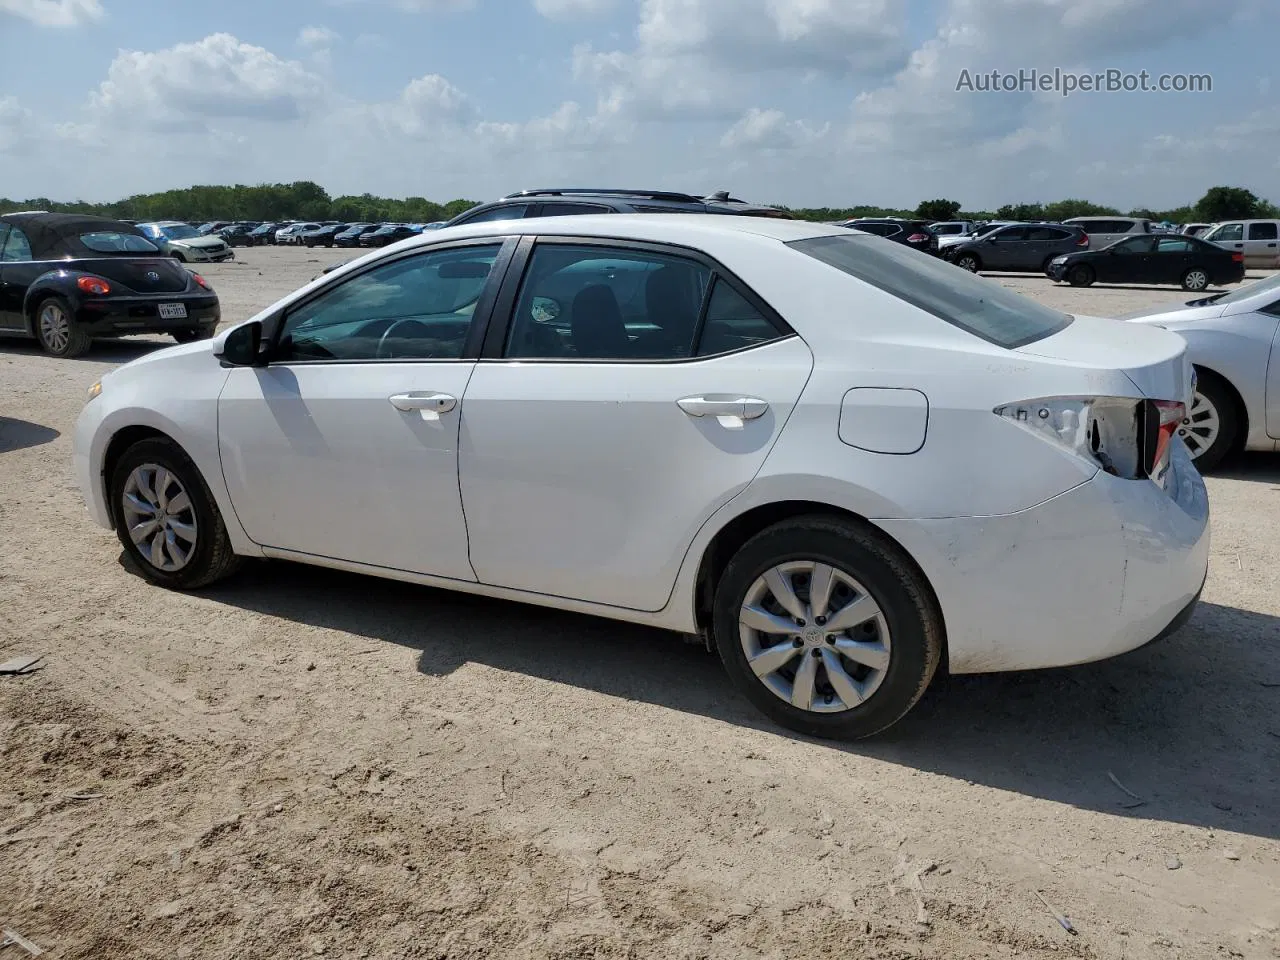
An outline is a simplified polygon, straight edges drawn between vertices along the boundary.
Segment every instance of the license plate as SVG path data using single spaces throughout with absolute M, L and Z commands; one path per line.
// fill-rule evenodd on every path
M 160 319 L 185 319 L 187 316 L 187 309 L 185 304 L 177 303 L 179 304 L 160 304 L 158 308 Z

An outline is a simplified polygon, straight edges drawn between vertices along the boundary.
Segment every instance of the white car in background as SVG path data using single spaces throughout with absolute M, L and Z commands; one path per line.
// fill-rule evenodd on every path
M 1215 225 L 1211 230 L 1203 235 L 1202 239 L 1229 250 L 1243 253 L 1246 267 L 1274 268 L 1280 256 L 1280 219 L 1255 219 L 1247 220 L 1225 221 Z
M 948 236 L 963 236 L 972 232 L 978 226 L 974 221 L 954 221 L 936 222 L 929 225 L 930 231 L 940 238 Z
M 984 237 L 989 233 L 1003 226 L 1016 225 L 1020 221 L 1007 221 L 997 220 L 987 222 L 973 227 L 969 232 L 961 234 L 951 234 L 938 237 L 938 243 L 939 253 L 950 247 L 966 242 L 972 239 Z
M 132 564 L 155 584 L 191 590 L 230 574 L 241 556 L 294 560 L 704 635 L 743 694 L 779 724 L 820 737 L 866 737 L 896 722 L 920 698 L 940 664 L 959 674 L 1083 663 L 1128 651 L 1182 624 L 1205 582 L 1209 541 L 1206 489 L 1174 433 L 1191 395 L 1192 373 L 1181 338 L 1155 328 L 1059 313 L 930 256 L 852 230 L 788 220 L 689 214 L 522 219 L 448 228 L 408 239 L 334 270 L 214 340 L 155 352 L 110 372 L 94 389 L 75 430 L 75 468 L 94 521 L 115 530 Z
M 200 263 L 209 262 L 220 262 L 234 258 L 235 254 L 231 247 L 220 236 L 200 234 L 196 228 L 186 223 L 175 221 L 158 221 L 138 224 L 138 229 L 169 256 L 182 262 Z
M 1228 292 L 1193 300 L 1183 307 L 1154 309 L 1130 315 L 1123 319 L 1171 330 L 1184 338 L 1197 373 L 1197 387 L 1191 408 L 1179 430 L 1199 469 L 1209 471 L 1234 449 L 1269 451 L 1280 449 L 1280 274 Z

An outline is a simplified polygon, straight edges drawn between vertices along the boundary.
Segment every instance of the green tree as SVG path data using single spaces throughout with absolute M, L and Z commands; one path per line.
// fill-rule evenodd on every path
M 1245 188 L 1224 186 L 1216 186 L 1209 189 L 1206 193 L 1195 205 L 1196 214 L 1202 220 L 1211 222 L 1256 216 L 1261 202 L 1257 196 Z
M 916 216 L 922 219 L 933 221 L 947 221 L 954 220 L 961 208 L 960 202 L 946 199 L 923 200 L 915 210 Z

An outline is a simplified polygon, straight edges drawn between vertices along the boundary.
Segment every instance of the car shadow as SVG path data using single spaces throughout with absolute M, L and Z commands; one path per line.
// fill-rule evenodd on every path
M 258 562 L 238 577 L 206 592 L 208 597 L 229 605 L 414 649 L 420 672 L 441 677 L 470 662 L 716 719 L 731 724 L 1033 797 L 1122 816 L 1224 828 L 1280 839 L 1280 714 L 1280 638 L 1280 618 L 1203 603 L 1187 627 L 1165 640 L 1111 661 L 1065 669 L 996 675 L 939 678 L 907 718 L 877 739 L 853 743 L 810 741 L 774 726 L 732 689 L 715 656 L 669 632 L 548 609 L 282 562 Z M 1147 802 L 1139 806 L 1111 781 L 1111 775 Z
M 58 430 L 28 421 L 0 416 L 0 454 L 30 447 L 38 446 L 53 441 L 61 435 Z
M 1280 484 L 1280 454 L 1261 452 L 1240 452 L 1231 457 L 1208 476 L 1264 483 Z
M 160 349 L 175 345 L 173 341 L 166 341 L 129 338 L 94 339 L 89 351 L 80 356 L 72 358 L 60 358 L 78 361 L 88 361 L 125 363 Z M 13 355 L 47 356 L 41 347 L 32 339 L 0 338 L 0 352 Z

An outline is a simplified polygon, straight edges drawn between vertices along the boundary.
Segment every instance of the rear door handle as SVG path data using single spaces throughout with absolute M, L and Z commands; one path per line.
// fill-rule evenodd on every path
M 677 405 L 689 416 L 698 417 L 710 416 L 719 417 L 733 417 L 745 420 L 759 419 L 768 411 L 768 402 L 760 399 L 735 395 L 715 394 L 711 395 L 687 397 L 677 401 Z
M 430 391 L 421 391 L 394 395 L 388 398 L 390 403 L 397 409 L 403 412 L 420 411 L 425 419 L 453 410 L 457 404 L 457 399 L 451 395 Z

